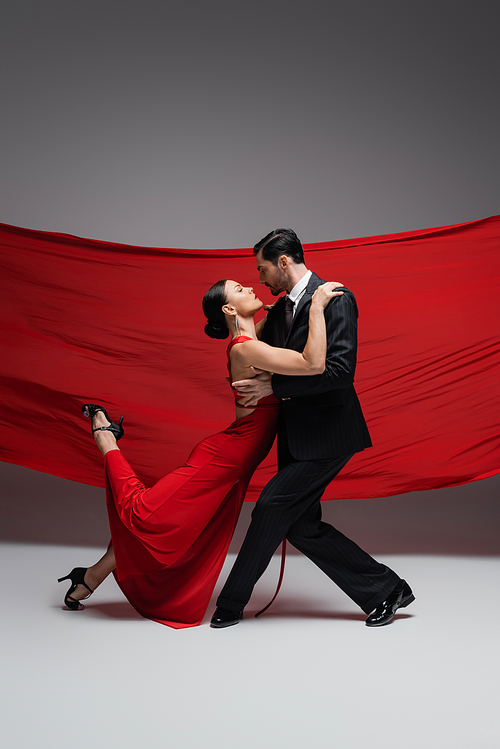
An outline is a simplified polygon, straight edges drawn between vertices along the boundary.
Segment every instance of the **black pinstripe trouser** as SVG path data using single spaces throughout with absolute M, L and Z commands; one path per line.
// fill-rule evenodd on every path
M 285 537 L 300 551 L 309 558 L 321 569 L 367 614 L 384 601 L 400 580 L 397 574 L 385 565 L 378 562 L 335 528 L 321 521 L 321 498 L 326 487 L 348 462 L 353 455 L 324 460 L 298 461 L 291 455 L 283 439 L 280 451 L 280 469 L 263 490 L 252 513 L 252 520 L 237 558 L 217 601 L 217 606 L 234 611 L 241 611 L 248 602 L 256 582 L 264 572 L 277 548 Z

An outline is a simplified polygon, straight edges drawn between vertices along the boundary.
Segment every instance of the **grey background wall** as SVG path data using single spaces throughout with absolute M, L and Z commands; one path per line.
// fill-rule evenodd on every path
M 46 1 L 5 0 L 0 7 L 0 220 L 10 224 L 132 244 L 185 247 L 248 247 L 277 225 L 292 225 L 305 243 L 393 232 L 468 221 L 499 213 L 500 127 L 498 30 L 500 7 L 494 0 L 416 2 L 355 0 L 349 2 L 232 0 L 168 2 L 156 0 Z M 369 548 L 379 551 L 436 551 L 460 553 L 498 553 L 498 478 L 463 487 L 374 501 L 330 503 L 325 512 Z M 101 491 L 1 464 L 4 539 L 91 544 L 106 542 L 106 521 Z

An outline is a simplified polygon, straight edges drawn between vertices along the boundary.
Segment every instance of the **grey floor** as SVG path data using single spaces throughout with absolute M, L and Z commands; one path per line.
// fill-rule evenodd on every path
M 61 604 L 66 587 L 55 580 L 75 566 L 87 566 L 99 556 L 108 537 L 103 491 L 3 463 L 0 467 L 1 650 L 0 734 L 3 746 L 14 749 L 84 747 L 131 749 L 139 746 L 222 749 L 228 746 L 303 749 L 322 747 L 385 749 L 389 746 L 471 749 L 500 748 L 498 694 L 500 602 L 497 595 L 500 572 L 499 476 L 466 486 L 383 499 L 324 503 L 324 516 L 411 582 L 417 600 L 384 629 L 365 628 L 363 613 L 303 556 L 293 553 L 288 557 L 284 586 L 274 606 L 258 620 L 252 616 L 272 596 L 280 563 L 276 556 L 258 585 L 242 623 L 227 630 L 212 630 L 207 624 L 213 605 L 199 628 L 176 631 L 139 617 L 110 578 L 78 613 L 65 610 Z M 237 549 L 248 522 L 251 505 L 244 508 L 231 550 Z
M 227 630 L 212 630 L 206 620 L 199 628 L 177 631 L 140 618 L 123 598 L 113 580 L 107 580 L 81 613 L 62 609 L 63 584 L 57 586 L 56 577 L 95 558 L 98 549 L 10 543 L 0 546 L 2 577 L 2 744 L 7 747 L 155 747 L 285 747 L 336 746 L 344 749 L 398 745 L 409 747 L 499 748 L 500 742 L 498 712 L 499 600 L 492 592 L 499 589 L 500 559 L 493 557 L 472 558 L 422 555 L 383 555 L 382 559 L 410 581 L 418 599 L 385 628 L 369 630 L 357 608 L 302 556 L 289 557 L 284 587 L 272 610 L 257 620 L 252 615 L 270 597 L 278 569 L 276 557 L 258 586 L 243 622 Z

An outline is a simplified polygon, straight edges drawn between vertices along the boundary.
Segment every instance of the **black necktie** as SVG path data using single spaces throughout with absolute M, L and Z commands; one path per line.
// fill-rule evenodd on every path
M 292 325 L 293 317 L 294 303 L 287 295 L 285 303 L 285 322 L 284 329 L 285 341 L 288 336 L 290 329 Z

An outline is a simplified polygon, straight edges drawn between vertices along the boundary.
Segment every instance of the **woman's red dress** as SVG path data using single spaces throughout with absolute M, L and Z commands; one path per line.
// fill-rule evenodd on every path
M 206 438 L 194 448 L 185 464 L 162 478 L 152 488 L 145 488 L 119 450 L 109 451 L 105 457 L 107 504 L 112 540 L 116 561 L 115 577 L 121 590 L 135 609 L 145 617 L 175 628 L 183 628 L 197 625 L 202 621 L 226 556 L 248 484 L 254 471 L 270 450 L 276 433 L 280 402 L 271 395 L 261 400 L 253 412 L 235 421 L 226 430 Z M 227 350 L 228 358 L 232 345 L 250 339 L 242 336 L 232 340 Z

